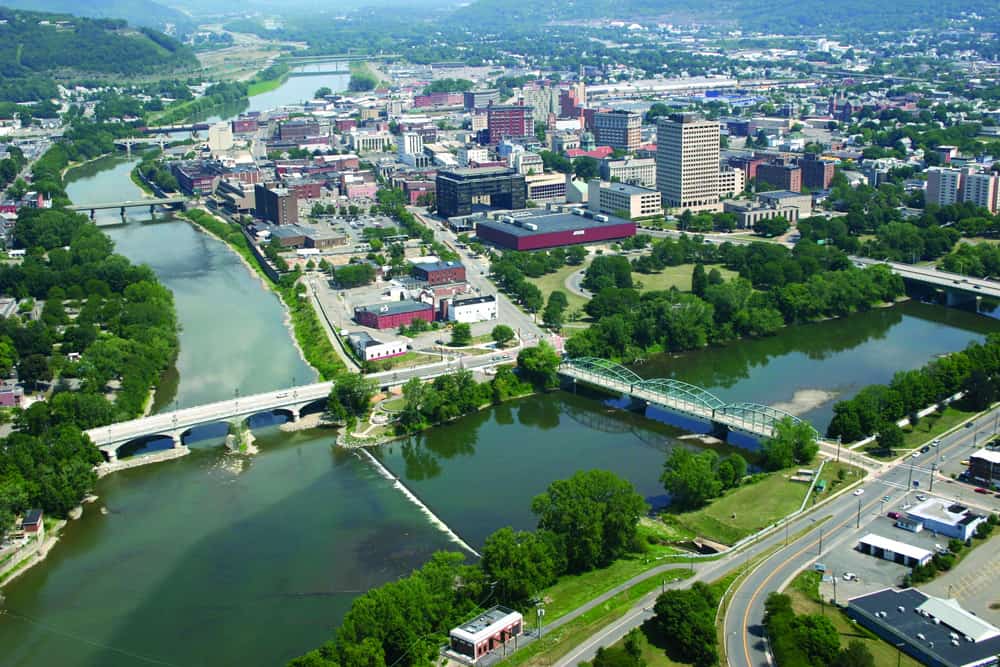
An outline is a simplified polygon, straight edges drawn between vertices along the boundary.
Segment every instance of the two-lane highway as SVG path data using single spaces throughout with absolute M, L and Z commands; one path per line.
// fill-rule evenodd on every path
M 760 564 L 741 584 L 735 592 L 725 618 L 725 641 L 729 665 L 736 667 L 764 667 L 771 664 L 763 631 L 764 603 L 769 593 L 782 590 L 797 573 L 819 559 L 823 554 L 847 541 L 856 539 L 864 533 L 880 507 L 882 496 L 893 491 L 913 492 L 912 482 L 918 481 L 923 491 L 930 486 L 931 468 L 909 458 L 887 466 L 865 483 L 863 496 L 843 495 L 809 520 L 829 515 L 833 516 L 816 530 L 776 552 Z M 976 420 L 971 428 L 961 428 L 942 438 L 940 448 L 942 454 L 965 452 L 978 433 L 992 432 L 996 410 Z

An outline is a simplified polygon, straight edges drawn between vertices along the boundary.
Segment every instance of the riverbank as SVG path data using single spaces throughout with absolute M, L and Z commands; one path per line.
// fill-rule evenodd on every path
M 60 520 L 46 532 L 44 539 L 40 543 L 36 540 L 32 543 L 10 554 L 11 566 L 0 572 L 0 589 L 1 589 L 36 565 L 44 561 L 54 546 L 58 543 L 62 530 L 67 525 L 67 520 Z

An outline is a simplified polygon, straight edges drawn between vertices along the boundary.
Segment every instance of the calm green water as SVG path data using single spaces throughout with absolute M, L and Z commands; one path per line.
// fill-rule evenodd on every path
M 177 665 L 276 665 L 326 640 L 357 593 L 410 571 L 435 550 L 455 545 L 388 481 L 355 455 L 333 452 L 329 433 L 286 434 L 273 430 L 258 433 L 261 453 L 247 462 L 208 442 L 184 459 L 112 475 L 97 487 L 106 516 L 91 505 L 47 560 L 7 587 L 0 622 L 0 665 L 34 666 Z M 557 392 L 494 408 L 379 450 L 376 455 L 450 527 L 477 548 L 487 534 L 504 525 L 531 529 L 530 499 L 552 481 L 586 468 L 607 468 L 629 478 L 652 503 L 660 498 L 658 478 L 664 455 L 673 446 L 689 446 L 678 431 L 635 414 L 605 406 L 600 395 Z M 997 328 L 993 320 L 941 307 L 906 304 L 841 320 L 788 329 L 773 338 L 649 361 L 636 369 L 645 376 L 673 376 L 705 386 L 726 399 L 793 403 L 822 430 L 834 399 L 850 396 L 866 383 L 888 380 L 895 370 L 920 366 L 935 355 L 955 350 Z M 137 210 L 135 222 L 107 229 L 123 255 L 150 264 L 175 295 L 183 329 L 176 378 L 166 381 L 160 406 L 189 405 L 277 387 L 312 379 L 284 329 L 280 305 L 223 245 L 181 221 L 138 222 L 149 213 Z M 78 170 L 69 195 L 79 203 L 127 198 L 137 194 L 124 160 L 107 160 Z M 286 86 L 306 83 L 304 98 L 325 82 L 310 77 L 290 79 Z M 801 391 L 825 392 L 826 400 L 806 407 Z M 100 214 L 100 221 L 117 222 L 115 211 Z

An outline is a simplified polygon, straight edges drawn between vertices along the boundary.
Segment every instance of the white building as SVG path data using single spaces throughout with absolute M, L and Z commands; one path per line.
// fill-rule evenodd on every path
M 423 139 L 419 133 L 413 132 L 403 132 L 399 144 L 399 155 L 412 155 L 421 154 L 424 148 Z
M 364 361 L 374 361 L 402 355 L 406 353 L 406 342 L 399 341 L 380 342 L 365 332 L 357 332 L 348 335 L 348 341 L 359 357 Z
M 448 321 L 470 323 L 494 320 L 498 318 L 498 305 L 495 295 L 487 295 L 454 300 L 443 303 Z
M 218 122 L 209 127 L 207 140 L 209 149 L 213 155 L 230 150 L 234 147 L 234 141 L 231 124 L 227 122 Z
M 607 183 L 595 178 L 589 181 L 588 186 L 589 191 L 588 206 L 592 211 L 626 218 L 632 220 L 654 217 L 662 214 L 661 195 L 658 190 L 649 189 L 623 183 Z
M 481 163 L 489 161 L 489 153 L 487 149 L 475 147 L 467 147 L 463 146 L 458 149 L 457 155 L 459 166 L 466 167 L 473 162 Z
M 971 173 L 964 176 L 962 187 L 962 202 L 972 202 L 975 206 L 988 209 L 992 213 L 996 213 L 998 209 L 998 196 L 1000 176 L 995 173 Z
M 615 179 L 620 182 L 650 188 L 656 188 L 656 161 L 652 158 L 627 158 L 619 160 L 607 159 L 601 162 L 601 176 L 604 181 L 611 181 Z
M 719 122 L 704 120 L 695 114 L 681 113 L 658 119 L 657 130 L 656 178 L 657 187 L 662 194 L 662 205 L 668 209 L 700 211 L 704 210 L 719 211 L 720 127 Z
M 926 204 L 933 203 L 943 207 L 960 201 L 962 180 L 962 173 L 959 169 L 931 168 L 927 170 L 927 187 L 925 195 Z
M 721 166 L 719 174 L 719 196 L 722 198 L 735 196 L 743 192 L 745 188 L 745 172 L 741 169 L 737 169 L 727 166 Z

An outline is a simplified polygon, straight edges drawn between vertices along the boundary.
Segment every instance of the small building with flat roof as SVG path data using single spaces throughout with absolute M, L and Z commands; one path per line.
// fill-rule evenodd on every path
M 972 512 L 965 506 L 961 504 L 936 498 L 929 498 L 906 510 L 907 516 L 911 519 L 922 523 L 925 529 L 930 530 L 947 537 L 959 539 L 964 541 L 970 539 L 975 533 L 977 527 L 986 520 L 984 516 Z
M 931 560 L 933 555 L 930 551 L 899 541 L 870 533 L 860 539 L 857 548 L 862 553 L 910 567 L 925 564 Z
M 356 332 L 348 334 L 348 341 L 359 357 L 364 361 L 374 361 L 402 355 L 406 353 L 406 343 L 401 341 L 380 342 L 366 332 Z
M 870 594 L 850 598 L 846 614 L 858 623 L 925 665 L 936 667 L 983 667 L 997 664 L 997 656 L 1000 652 L 1000 631 L 994 626 L 961 607 L 956 600 L 932 597 L 914 588 L 902 589 L 887 588 Z
M 969 456 L 969 470 L 970 474 L 973 479 L 986 485 L 995 487 L 1000 486 L 1000 451 L 996 451 L 984 448 Z
M 466 281 L 466 269 L 460 262 L 439 260 L 434 262 L 423 262 L 413 264 L 412 274 L 415 279 L 426 282 L 431 285 L 460 282 Z
M 429 323 L 434 320 L 434 310 L 432 305 L 427 303 L 409 300 L 401 300 L 357 307 L 354 312 L 355 320 L 362 325 L 377 329 L 395 328 L 410 325 L 414 319 L 421 319 Z
M 442 320 L 466 323 L 473 323 L 497 319 L 498 314 L 497 301 L 495 295 L 485 295 L 461 299 L 455 298 L 450 300 L 446 299 L 441 300 L 439 306 Z
M 469 664 L 474 664 L 490 652 L 501 646 L 510 639 L 521 635 L 523 631 L 523 616 L 518 612 L 502 606 L 495 606 L 469 621 L 450 631 L 449 640 L 450 653 L 460 657 Z

